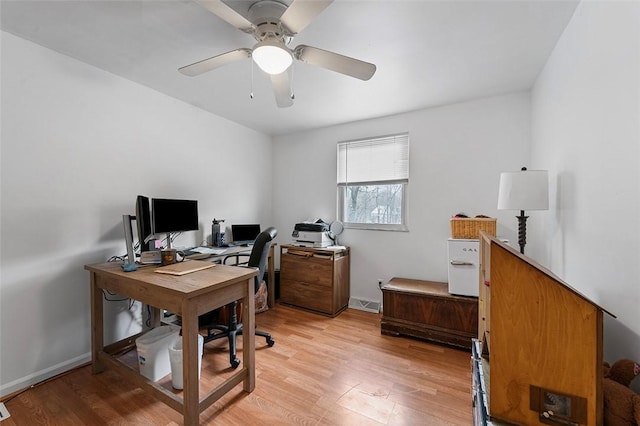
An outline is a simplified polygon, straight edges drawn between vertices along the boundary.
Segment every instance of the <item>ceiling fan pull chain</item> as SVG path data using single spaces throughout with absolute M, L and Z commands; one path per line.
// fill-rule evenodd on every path
M 251 75 L 250 94 L 250 99 L 252 99 L 254 98 L 253 89 L 254 71 L 253 60 L 251 60 Z
M 293 100 L 295 100 L 294 87 L 294 67 L 292 63 L 291 70 L 291 81 L 290 90 L 291 90 L 290 94 L 290 98 Z

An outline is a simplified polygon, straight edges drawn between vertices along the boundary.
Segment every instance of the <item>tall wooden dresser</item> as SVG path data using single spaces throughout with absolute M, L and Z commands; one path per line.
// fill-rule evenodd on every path
M 350 291 L 350 248 L 314 248 L 289 245 L 281 245 L 280 250 L 280 302 L 329 316 L 335 316 L 348 307 Z
M 512 424 L 589 425 L 603 425 L 603 315 L 606 311 L 572 288 L 551 272 L 494 237 L 481 233 L 480 243 L 479 306 L 478 340 L 473 349 L 473 378 L 472 383 L 475 424 L 496 424 L 501 421 Z

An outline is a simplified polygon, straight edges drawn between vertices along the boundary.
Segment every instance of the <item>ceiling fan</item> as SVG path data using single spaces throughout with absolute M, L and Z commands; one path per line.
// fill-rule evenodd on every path
M 373 64 L 307 45 L 299 45 L 292 49 L 287 46 L 296 34 L 301 31 L 334 0 L 293 0 L 288 6 L 280 1 L 272 0 L 258 0 L 249 7 L 246 18 L 221 0 L 196 0 L 204 7 L 217 16 L 240 30 L 253 36 L 258 42 L 251 48 L 240 48 L 179 68 L 179 72 L 188 76 L 196 76 L 233 62 L 250 58 L 264 71 L 270 75 L 277 105 L 282 108 L 294 105 L 290 77 L 288 71 L 294 59 L 366 81 L 374 75 L 377 67 Z

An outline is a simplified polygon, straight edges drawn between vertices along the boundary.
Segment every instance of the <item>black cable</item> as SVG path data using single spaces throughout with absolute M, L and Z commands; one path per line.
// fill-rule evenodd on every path
M 127 298 L 115 299 L 110 299 L 108 296 L 107 298 L 107 293 L 115 297 L 116 293 L 112 293 L 107 290 L 103 289 L 102 288 L 103 296 L 104 300 L 111 302 L 119 302 L 124 301 L 131 300 L 130 298 L 126 297 Z
M 150 328 L 151 326 L 151 309 L 150 305 L 145 305 L 147 310 L 147 318 L 145 322 L 146 327 Z

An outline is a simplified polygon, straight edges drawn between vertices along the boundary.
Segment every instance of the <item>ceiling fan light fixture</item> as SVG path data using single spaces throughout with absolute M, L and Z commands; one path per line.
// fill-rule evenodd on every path
M 272 75 L 280 74 L 290 67 L 293 61 L 293 57 L 287 48 L 280 42 L 276 40 L 264 40 L 255 45 L 252 53 L 252 57 L 255 63 L 265 72 Z

